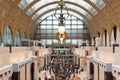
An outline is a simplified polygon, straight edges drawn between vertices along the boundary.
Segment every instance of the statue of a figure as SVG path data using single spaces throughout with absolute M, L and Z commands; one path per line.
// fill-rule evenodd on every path
M 96 41 L 96 45 L 94 46 L 98 47 L 101 46 L 101 38 L 98 37 L 94 40 Z
M 112 45 L 116 43 L 114 39 L 112 39 L 111 42 L 111 46 L 114 46 Z
M 93 38 L 92 39 L 92 46 L 96 45 L 95 44 L 95 42 Z
M 86 40 L 86 45 L 89 46 L 89 42 L 90 41 Z

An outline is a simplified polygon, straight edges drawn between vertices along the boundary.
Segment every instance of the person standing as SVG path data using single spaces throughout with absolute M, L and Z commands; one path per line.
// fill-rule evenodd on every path
M 46 73 L 45 71 L 45 76 L 44 80 L 48 80 Z

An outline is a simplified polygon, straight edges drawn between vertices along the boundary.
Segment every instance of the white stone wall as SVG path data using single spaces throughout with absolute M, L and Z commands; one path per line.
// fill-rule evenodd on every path
M 33 54 L 32 51 L 21 51 L 23 52 L 10 53 L 6 53 L 0 54 L 0 67 L 2 67 L 6 65 L 7 65 L 21 61 L 27 59 L 25 58 L 30 58 L 32 55 Z

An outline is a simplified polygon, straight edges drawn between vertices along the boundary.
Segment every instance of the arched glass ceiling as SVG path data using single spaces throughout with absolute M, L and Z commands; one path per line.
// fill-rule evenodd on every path
M 53 8 L 57 8 L 57 6 L 58 4 L 49 5 L 49 6 L 45 7 L 38 11 L 38 12 L 35 13 L 32 17 L 33 20 L 35 20 L 39 15 L 48 10 Z M 68 8 L 75 9 L 75 10 L 78 10 L 80 13 L 85 14 L 85 16 L 87 16 L 88 19 L 92 19 L 92 16 L 87 13 L 86 11 L 83 10 L 84 10 L 76 6 L 73 5 L 71 6 L 70 4 L 66 4 L 66 5 Z M 87 14 L 87 15 L 86 15 Z
M 35 10 L 44 5 L 48 3 L 56 1 L 61 1 L 59 0 L 42 0 L 32 6 L 26 13 L 29 15 L 31 15 Z M 95 15 L 96 13 L 97 15 L 97 11 L 89 4 L 83 0 L 65 0 L 63 1 L 67 1 L 75 3 L 81 5 L 87 9 L 92 13 Z M 73 6 L 72 4 L 71 6 Z
M 33 12 L 39 8 L 39 7 L 51 2 L 58 1 L 60 0 L 42 0 L 38 2 L 31 7 L 26 13 L 30 16 Z M 84 1 L 80 0 L 81 3 L 82 1 L 82 5 L 84 8 L 85 6 L 87 10 L 89 6 L 90 7 L 93 9 L 92 12 L 94 15 L 96 12 L 96 10 L 94 8 Z M 68 0 L 66 0 L 66 1 L 67 1 Z M 71 1 L 70 0 L 70 2 L 71 2 Z M 87 5 L 87 6 L 86 7 L 86 5 Z
M 103 0 L 89 0 L 92 2 L 98 7 L 101 9 L 103 9 L 105 6 L 105 4 Z
M 56 11 L 51 11 L 53 12 L 50 12 L 43 16 L 39 19 L 37 20 L 37 24 L 38 24 L 47 17 L 54 14 L 55 12 Z M 78 14 L 74 12 L 69 11 L 69 15 L 70 14 L 80 19 L 81 20 L 83 20 L 83 17 Z M 86 22 L 86 21 L 85 20 L 85 22 Z
M 24 10 L 25 6 L 26 8 L 30 3 L 34 1 L 35 0 L 21 0 L 19 4 L 18 5 L 20 9 Z
M 78 4 L 89 10 L 92 14 L 96 15 L 97 13 L 96 9 L 93 7 L 88 3 L 86 2 L 88 1 L 80 0 L 64 0 L 62 1 L 66 1 Z M 35 10 L 44 5 L 48 3 L 56 1 L 61 1 L 59 0 L 41 0 L 39 1 L 35 4 L 30 7 L 32 8 L 28 8 L 30 9 L 26 12 L 28 15 L 31 15 Z M 35 0 L 21 0 L 19 4 L 18 5 L 23 11 L 28 5 L 34 1 Z M 103 0 L 89 0 L 97 6 L 97 7 L 101 9 L 105 7 L 105 2 L 104 4 Z M 90 15 L 86 13 L 84 13 L 87 17 L 87 18 L 91 19 L 92 18 L 91 15 Z M 38 13 L 37 12 L 34 16 L 34 17 L 31 18 L 35 19 L 33 18 L 38 16 Z M 47 11 L 47 6 L 46 9 Z M 72 4 L 71 6 L 73 6 Z

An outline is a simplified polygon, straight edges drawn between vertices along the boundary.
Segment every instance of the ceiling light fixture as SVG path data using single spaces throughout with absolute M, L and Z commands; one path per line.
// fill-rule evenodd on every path
M 63 0 L 61 0 L 58 4 L 58 5 L 55 11 L 54 15 L 59 22 L 58 24 L 59 28 L 58 26 L 58 31 L 60 34 L 64 34 L 65 30 L 65 21 L 68 17 L 69 15 L 66 5 L 65 7 L 65 2 L 64 4 Z M 66 13 L 63 13 L 63 9 L 66 10 Z M 67 14 L 67 16 L 64 16 L 64 14 Z M 58 11 L 59 9 L 60 11 L 61 12 Z M 59 13 L 59 17 L 58 15 Z

